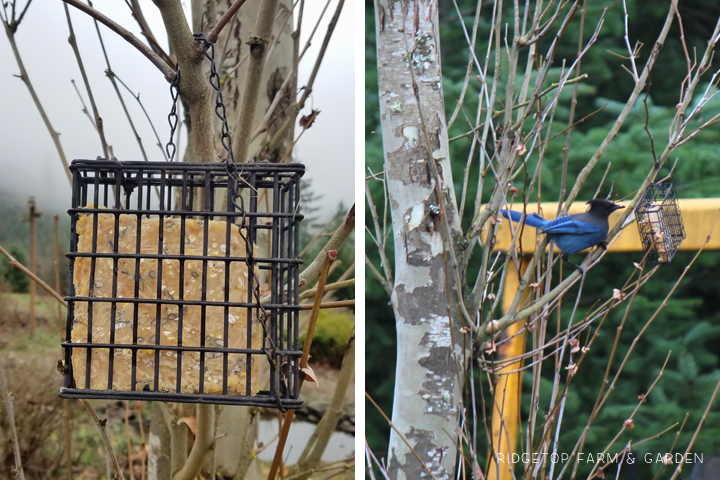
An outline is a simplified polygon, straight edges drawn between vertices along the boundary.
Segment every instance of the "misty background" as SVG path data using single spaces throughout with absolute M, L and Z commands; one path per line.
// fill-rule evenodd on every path
M 353 10 L 346 6 L 340 16 L 315 83 L 312 95 L 301 114 L 308 114 L 311 107 L 321 111 L 312 128 L 305 132 L 294 149 L 295 161 L 306 164 L 306 179 L 311 180 L 311 189 L 318 199 L 313 206 L 321 208 L 315 214 L 321 222 L 331 219 L 341 201 L 347 208 L 354 200 L 354 31 Z M 19 70 L 7 37 L 1 36 L 0 46 L 0 202 L 24 204 L 29 196 L 35 196 L 39 207 L 45 214 L 41 220 L 51 222 L 50 214 L 61 213 L 61 222 L 67 219 L 66 211 L 70 205 L 70 188 L 57 151 L 25 84 L 17 77 Z M 87 106 L 91 110 L 76 60 L 68 40 L 69 32 L 61 0 L 33 2 L 16 33 L 18 48 L 30 78 L 53 126 L 58 133 L 69 162 L 75 159 L 93 159 L 102 154 L 99 137 L 86 115 L 71 80 L 75 81 Z M 140 150 L 110 82 L 104 72 L 106 67 L 93 19 L 70 6 L 70 13 L 79 48 L 104 127 L 106 138 L 118 160 L 143 160 Z M 172 105 L 169 86 L 158 69 L 134 48 L 104 26 L 100 26 L 112 69 L 140 98 L 154 124 L 163 145 L 169 140 L 168 114 Z M 141 138 L 149 160 L 164 160 L 150 126 L 137 102 L 120 86 L 121 92 Z M 332 0 L 300 65 L 298 86 L 302 87 L 308 78 L 337 2 Z M 123 1 L 98 1 L 93 6 L 143 40 L 138 25 Z M 168 51 L 166 34 L 158 10 L 150 0 L 140 0 L 144 15 L 159 42 Z M 326 2 L 306 2 L 301 40 L 302 49 Z M 182 129 L 178 159 L 183 157 L 188 134 Z M 190 5 L 184 3 L 187 16 Z M 296 125 L 295 136 L 301 132 Z M 7 223 L 0 228 L 11 228 Z

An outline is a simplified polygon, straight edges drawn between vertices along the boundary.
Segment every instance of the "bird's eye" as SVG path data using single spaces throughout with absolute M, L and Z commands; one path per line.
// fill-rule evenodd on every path
M 440 214 L 440 209 L 438 205 L 433 204 L 429 204 L 428 207 L 428 211 L 431 216 L 434 217 Z

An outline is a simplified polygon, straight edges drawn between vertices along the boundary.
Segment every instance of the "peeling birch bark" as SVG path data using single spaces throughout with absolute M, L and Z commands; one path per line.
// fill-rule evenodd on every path
M 393 480 L 430 478 L 428 471 L 437 479 L 453 478 L 457 452 L 456 448 L 465 354 L 460 346 L 462 321 L 458 309 L 458 289 L 446 249 L 453 248 L 462 236 L 458 218 L 448 147 L 447 129 L 442 90 L 437 1 L 429 0 L 399 2 L 376 0 L 375 9 L 378 52 L 378 80 L 386 178 L 392 214 L 395 249 L 395 280 L 391 298 L 396 320 L 398 343 L 397 370 L 392 421 L 399 433 L 391 431 L 388 471 Z M 443 235 L 443 221 L 447 222 L 446 236 Z

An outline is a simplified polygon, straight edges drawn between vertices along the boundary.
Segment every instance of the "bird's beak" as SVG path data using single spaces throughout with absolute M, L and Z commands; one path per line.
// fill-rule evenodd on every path
M 616 211 L 615 210 L 626 208 L 624 207 L 626 206 L 618 204 L 614 204 L 614 207 L 612 211 Z

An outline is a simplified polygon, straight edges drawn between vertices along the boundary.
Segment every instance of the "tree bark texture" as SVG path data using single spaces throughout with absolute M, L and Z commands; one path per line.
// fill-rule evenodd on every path
M 172 473 L 170 448 L 171 442 L 171 434 L 160 406 L 159 402 L 153 402 L 151 413 L 151 428 L 149 432 L 148 447 L 147 480 L 156 480 L 169 479 Z
M 228 24 L 219 37 L 216 46 L 217 67 L 223 81 L 222 85 L 230 130 L 233 135 L 240 116 L 245 114 L 241 110 L 252 46 L 248 45 L 256 34 L 256 23 L 262 0 L 249 0 L 239 10 L 235 19 Z M 271 37 L 266 39 L 270 56 L 266 59 L 262 73 L 253 124 L 247 134 L 251 135 L 258 126 L 278 90 L 292 70 L 293 54 L 293 41 L 292 37 L 293 21 L 291 13 L 293 4 L 292 0 L 280 0 L 276 8 Z M 273 116 L 266 134 L 260 135 L 249 144 L 248 158 L 236 158 L 236 162 L 244 162 L 249 159 L 277 161 L 282 157 L 292 141 L 294 128 L 291 129 L 284 141 L 272 151 L 268 150 L 269 141 L 291 112 L 290 105 L 297 86 L 291 82 Z M 214 7 L 213 25 L 232 4 L 233 0 L 219 0 Z M 218 123 L 216 132 L 220 132 Z
M 447 130 L 442 89 L 437 0 L 401 1 L 376 0 L 375 11 L 378 52 L 378 78 L 386 180 L 392 215 L 395 249 L 395 279 L 391 298 L 396 320 L 398 340 L 397 370 L 392 421 L 397 431 L 391 431 L 388 470 L 391 478 L 402 480 L 430 478 L 428 471 L 437 479 L 452 479 L 456 461 L 456 447 L 463 374 L 462 326 L 458 307 L 458 293 L 449 253 L 461 236 L 449 156 Z
M 171 49 L 177 58 L 177 64 L 180 71 L 180 82 L 178 86 L 179 93 L 187 110 L 186 119 L 189 139 L 185 159 L 189 162 L 211 163 L 217 161 L 217 156 L 213 126 L 214 110 L 210 101 L 211 88 L 207 77 L 204 73 L 203 64 L 205 60 L 201 45 L 193 38 L 193 34 L 187 21 L 181 2 L 170 0 L 153 0 L 160 11 L 166 28 Z
M 172 53 L 176 56 L 181 73 L 179 91 L 185 109 L 188 134 L 188 146 L 184 160 L 188 162 L 214 162 L 227 157 L 220 142 L 221 124 L 215 113 L 216 96 L 209 83 L 210 64 L 202 53 L 201 45 L 192 37 L 192 33 L 208 32 L 234 1 L 216 0 L 204 3 L 193 1 L 191 7 L 193 15 L 192 31 L 182 9 L 181 2 L 174 0 L 153 0 L 161 13 L 168 32 Z M 249 0 L 240 9 L 235 17 L 224 29 L 215 45 L 216 68 L 220 77 L 228 124 L 232 134 L 237 119 L 241 114 L 242 96 L 250 53 L 249 42 L 255 33 L 258 11 L 264 0 Z M 292 17 L 292 0 L 279 0 L 273 22 L 273 35 L 265 41 L 270 54 L 263 68 L 255 118 L 261 120 L 287 74 L 291 73 L 293 60 Z M 256 446 L 257 420 L 247 407 L 224 408 L 220 413 L 219 425 L 234 425 L 218 443 L 221 448 L 235 453 L 226 459 L 220 455 L 216 457 L 218 468 L 228 476 L 234 475 L 239 463 L 246 472 L 254 471 L 255 467 L 238 461 L 238 455 L 253 459 L 251 449 Z M 296 84 L 290 84 L 270 123 L 267 137 L 260 135 L 250 146 L 249 155 L 260 160 L 269 156 L 262 151 L 270 137 L 285 120 L 291 110 L 288 106 L 296 90 Z M 151 454 L 151 460 L 158 465 L 159 479 L 175 470 L 161 460 L 166 456 L 170 457 L 170 442 L 162 441 Z M 281 157 L 291 143 L 294 129 L 290 128 L 287 139 L 277 149 Z M 259 242 L 262 246 L 258 254 L 263 255 L 266 242 Z M 224 200 L 215 203 L 224 206 Z

